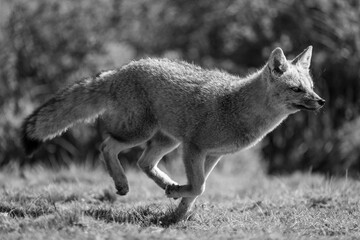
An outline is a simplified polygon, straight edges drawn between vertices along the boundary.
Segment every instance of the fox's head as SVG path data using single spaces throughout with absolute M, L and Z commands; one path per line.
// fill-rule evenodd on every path
M 272 104 L 275 104 L 287 112 L 292 113 L 302 109 L 307 110 L 316 110 L 321 108 L 325 104 L 325 100 L 320 97 L 315 93 L 313 88 L 314 86 L 309 70 L 312 53 L 312 46 L 310 46 L 292 60 L 288 61 L 285 56 L 281 48 L 276 48 L 271 54 L 268 62 L 264 69 L 268 83 L 268 88 Z

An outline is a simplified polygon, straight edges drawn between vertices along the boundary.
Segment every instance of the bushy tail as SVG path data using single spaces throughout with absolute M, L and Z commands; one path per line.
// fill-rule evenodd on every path
M 108 104 L 111 85 L 110 81 L 100 77 L 93 79 L 84 79 L 65 89 L 59 92 L 52 98 L 39 107 L 29 116 L 25 120 L 22 126 L 22 141 L 26 154 L 30 155 L 41 145 L 42 141 L 53 138 L 65 131 L 74 124 L 78 122 L 94 119 L 104 112 Z

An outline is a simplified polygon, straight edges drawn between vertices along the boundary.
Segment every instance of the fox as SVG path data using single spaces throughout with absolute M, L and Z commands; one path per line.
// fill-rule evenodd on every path
M 282 49 L 278 47 L 273 50 L 264 66 L 244 78 L 216 69 L 206 69 L 184 61 L 155 58 L 149 58 L 133 61 L 117 69 L 100 72 L 95 76 L 78 81 L 55 94 L 52 98 L 36 109 L 24 121 L 22 127 L 22 142 L 27 155 L 31 156 L 43 142 L 56 137 L 77 123 L 97 119 L 102 122 L 107 134 L 100 146 L 101 156 L 114 183 L 118 195 L 126 195 L 129 191 L 129 185 L 123 168 L 117 157 L 118 153 L 142 144 L 146 146 L 137 163 L 141 170 L 163 190 L 168 198 L 181 199 L 174 213 L 181 219 L 185 217 L 192 209 L 195 201 L 205 190 L 206 181 L 216 165 L 224 155 L 231 154 L 254 145 L 291 115 L 301 110 L 315 111 L 324 106 L 325 100 L 315 93 L 310 68 L 313 46 L 309 46 L 292 60 L 287 60 Z M 182 158 L 188 183 L 179 185 L 158 167 L 158 163 L 167 154 L 178 147 L 182 144 Z

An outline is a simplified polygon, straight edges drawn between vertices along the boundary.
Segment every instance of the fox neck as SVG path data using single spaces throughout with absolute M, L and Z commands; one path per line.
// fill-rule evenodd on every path
M 255 143 L 263 138 L 266 134 L 270 132 L 282 122 L 288 115 L 287 113 L 283 111 L 281 107 L 276 104 L 271 93 L 268 88 L 268 79 L 265 79 L 266 74 L 262 74 L 263 69 L 252 75 L 243 81 L 240 82 L 235 91 L 233 91 L 233 106 L 234 106 L 232 119 L 236 122 L 236 130 L 234 129 L 244 140 L 244 145 Z

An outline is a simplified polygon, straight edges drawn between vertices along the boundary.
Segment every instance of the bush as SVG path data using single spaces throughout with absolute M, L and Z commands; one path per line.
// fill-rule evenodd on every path
M 360 13 L 358 1 L 333 0 L 329 1 L 291 0 L 287 1 L 253 0 L 204 0 L 194 1 L 190 0 L 176 1 L 165 0 L 139 1 L 124 0 L 88 1 L 58 1 L 54 0 L 14 1 L 2 0 L 10 10 L 10 14 L 4 17 L 0 39 L 0 56 L 1 70 L 0 109 L 3 116 L 0 121 L 0 165 L 15 159 L 25 159 L 20 152 L 19 127 L 23 118 L 35 107 L 67 82 L 71 82 L 81 76 L 92 74 L 113 64 L 103 64 L 105 59 L 114 54 L 113 47 L 124 43 L 136 57 L 150 55 L 178 57 L 208 67 L 222 68 L 236 74 L 244 74 L 263 65 L 273 48 L 280 45 L 288 56 L 294 56 L 309 45 L 314 45 L 312 70 L 317 91 L 327 102 L 325 108 L 316 114 L 303 112 L 293 115 L 263 141 L 261 151 L 270 173 L 287 172 L 310 169 L 321 172 L 341 174 L 346 171 L 359 173 L 359 141 L 356 134 L 360 110 L 359 52 L 360 32 L 358 25 Z M 85 127 L 84 133 L 72 131 L 46 145 L 44 150 L 37 159 L 53 159 L 54 163 L 90 158 L 92 162 L 96 163 L 97 148 L 101 138 L 101 126 Z M 115 61 L 123 62 L 125 58 L 120 51 Z
M 0 70 L 1 87 L 0 94 L 0 107 L 2 114 L 0 125 L 1 138 L 0 147 L 0 166 L 5 164 L 14 159 L 21 160 L 25 159 L 22 153 L 19 139 L 21 122 L 39 103 L 44 101 L 61 86 L 68 82 L 74 81 L 80 75 L 79 70 L 88 74 L 98 70 L 95 63 L 91 61 L 90 55 L 102 54 L 103 44 L 102 29 L 107 23 L 102 18 L 104 7 L 100 11 L 87 1 L 78 1 L 74 3 L 70 1 L 43 1 L 39 0 L 30 2 L 24 1 L 9 2 L 3 0 L 2 4 L 8 4 L 11 10 L 5 23 L 2 27 L 0 47 L 5 50 L 0 53 L 0 62 L 3 67 Z M 69 134 L 60 140 L 56 140 L 45 147 L 45 152 L 52 153 L 58 148 L 62 149 L 56 156 L 55 161 L 64 160 L 65 153 L 70 154 L 69 149 L 70 145 L 78 145 Z M 93 5 L 98 1 L 92 1 Z M 55 147 L 61 145 L 63 147 Z
M 309 45 L 314 45 L 312 65 L 317 92 L 326 99 L 327 103 L 324 109 L 315 115 L 304 112 L 293 115 L 280 127 L 267 137 L 263 143 L 263 157 L 268 164 L 268 172 L 291 172 L 297 170 L 309 170 L 331 173 L 341 173 L 346 170 L 358 172 L 359 168 L 352 168 L 360 163 L 360 157 L 353 158 L 352 164 L 331 164 L 341 162 L 341 157 L 331 152 L 338 151 L 340 142 L 347 142 L 346 135 L 337 135 L 346 123 L 359 117 L 360 109 L 360 86 L 358 66 L 360 62 L 359 56 L 360 32 L 358 25 L 360 13 L 359 2 L 338 0 L 326 1 L 304 1 L 300 0 L 282 1 L 253 0 L 241 1 L 220 1 L 210 0 L 196 1 L 187 0 L 183 1 L 154 1 L 164 3 L 156 6 L 149 4 L 142 20 L 146 21 L 139 24 L 142 34 L 131 37 L 130 42 L 139 44 L 142 36 L 149 36 L 150 41 L 141 42 L 145 52 L 164 56 L 169 52 L 176 52 L 178 56 L 208 67 L 220 67 L 234 73 L 243 73 L 249 69 L 260 67 L 268 57 L 271 50 L 276 46 L 281 46 L 288 56 L 294 56 Z M 359 156 L 359 142 L 353 142 L 351 156 Z

